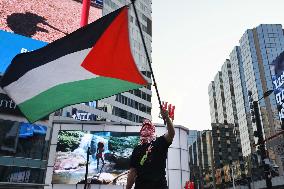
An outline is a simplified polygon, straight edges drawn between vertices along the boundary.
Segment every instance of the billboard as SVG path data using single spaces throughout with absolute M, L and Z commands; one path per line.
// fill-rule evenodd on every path
M 92 184 L 126 185 L 127 176 L 127 172 L 129 168 L 130 158 L 134 147 L 138 145 L 140 139 L 138 133 L 106 132 L 94 132 L 72 131 L 59 131 L 55 162 L 53 171 L 52 182 L 54 184 L 73 184 L 84 183 L 84 179 L 86 170 L 87 150 L 89 146 L 90 148 L 88 175 L 88 180 L 90 180 Z
M 275 94 L 278 111 L 280 120 L 284 119 L 284 52 L 283 52 L 273 61 L 272 66 L 272 81 L 274 90 L 274 94 Z
M 30 51 L 40 48 L 46 45 L 48 43 L 37 40 L 26 37 L 8 32 L 7 32 L 0 30 L 0 42 L 1 40 L 0 47 L 0 75 L 4 73 L 7 68 L 10 64 L 12 60 L 16 55 L 20 53 L 24 53 Z
M 6 7 L 0 11 L 1 20 L 0 18 L 0 75 L 4 73 L 14 56 L 20 53 L 34 50 L 44 46 L 48 43 L 63 37 L 79 28 L 80 26 L 82 3 L 80 0 L 48 0 L 44 1 L 32 0 L 0 0 L 0 7 Z M 92 0 L 92 5 L 90 8 L 89 19 L 89 23 L 94 21 L 101 17 L 102 17 L 102 10 L 103 0 Z
M 43 1 L 35 0 L 0 0 L 0 7 L 5 7 L 4 9 L 2 8 L 0 12 L 0 29 L 6 31 L 12 32 L 31 38 L 47 42 L 49 43 L 63 37 L 80 28 L 80 24 L 82 7 L 82 0 L 47 0 Z M 101 6 L 104 2 L 101 0 L 92 0 L 91 6 L 89 12 L 89 23 L 94 21 L 103 16 Z

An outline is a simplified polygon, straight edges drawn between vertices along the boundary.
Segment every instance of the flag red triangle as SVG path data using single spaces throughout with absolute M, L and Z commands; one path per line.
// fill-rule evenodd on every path
M 107 77 L 115 78 L 143 85 L 147 85 L 147 82 L 139 71 L 136 65 L 133 57 L 131 52 L 129 40 L 128 21 L 128 9 L 126 6 L 122 12 L 117 16 L 113 22 L 105 31 L 97 42 L 93 47 L 81 65 L 86 69 L 91 72 L 97 75 Z

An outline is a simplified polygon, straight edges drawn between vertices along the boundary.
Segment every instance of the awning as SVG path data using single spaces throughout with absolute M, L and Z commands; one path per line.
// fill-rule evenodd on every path
M 47 130 L 47 127 L 46 126 L 38 125 L 27 123 L 20 123 L 20 127 L 19 138 L 26 138 L 34 136 L 35 134 L 40 135 L 45 135 Z

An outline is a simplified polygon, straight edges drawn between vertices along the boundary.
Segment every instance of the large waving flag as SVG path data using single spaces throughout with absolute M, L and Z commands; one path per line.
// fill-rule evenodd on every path
M 6 93 L 11 97 L 30 122 L 34 122 L 60 108 L 77 103 L 101 99 L 119 93 L 138 88 L 147 85 L 147 82 L 139 71 L 134 61 L 131 51 L 129 39 L 128 22 L 128 7 L 123 7 L 80 29 L 40 49 L 28 53 L 20 54 L 15 57 L 5 73 L 1 81 L 1 86 Z

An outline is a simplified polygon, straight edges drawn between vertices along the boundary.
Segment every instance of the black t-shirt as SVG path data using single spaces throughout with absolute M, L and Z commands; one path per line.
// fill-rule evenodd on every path
M 134 148 L 131 158 L 130 163 L 130 168 L 135 168 L 137 172 L 137 176 L 135 182 L 135 189 L 145 188 L 150 189 L 154 188 L 157 189 L 163 189 L 167 187 L 167 182 L 165 177 L 166 173 L 165 171 L 166 165 L 166 161 L 168 149 L 171 144 L 167 142 L 164 136 L 160 136 L 154 141 L 148 144 L 139 145 Z

